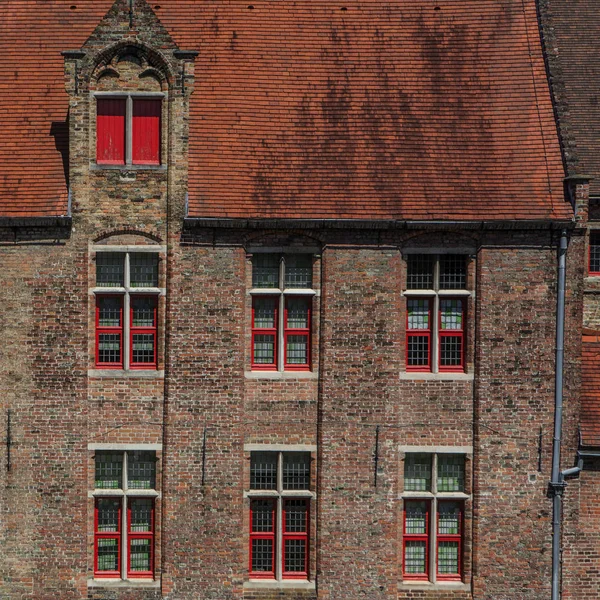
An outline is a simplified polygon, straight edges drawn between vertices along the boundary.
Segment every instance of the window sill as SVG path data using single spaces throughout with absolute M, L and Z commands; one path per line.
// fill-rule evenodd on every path
M 314 380 L 318 379 L 318 371 L 245 371 L 245 379 L 251 379 L 286 380 L 307 379 Z
M 312 590 L 316 588 L 314 581 L 300 580 L 264 580 L 260 579 L 256 580 L 244 581 L 243 588 L 246 589 L 297 589 Z
M 88 579 L 87 584 L 87 588 L 108 588 L 112 589 L 119 588 L 160 588 L 161 583 L 160 580 L 147 580 L 141 579 L 137 580 L 107 579 Z
M 111 497 L 124 496 L 125 494 L 124 489 L 114 488 L 104 488 L 100 489 L 96 489 L 88 492 L 88 498 L 105 497 Z M 160 493 L 153 489 L 134 489 L 132 488 L 127 490 L 129 497 L 137 497 L 158 498 L 162 497 Z
M 450 581 L 431 583 L 433 582 L 415 581 L 404 581 L 399 584 L 399 590 L 406 590 L 408 589 L 418 591 L 451 590 L 456 591 L 463 591 L 470 592 L 471 588 L 470 584 L 466 584 L 462 582 L 454 582 Z
M 164 370 L 153 370 L 149 369 L 145 370 L 144 369 L 134 370 L 110 369 L 88 369 L 88 378 L 108 378 L 131 379 L 136 379 L 140 378 L 149 379 L 164 379 Z
M 101 171 L 106 170 L 121 171 L 125 172 L 130 171 L 152 171 L 167 172 L 167 165 L 163 164 L 159 165 L 127 165 L 119 164 L 115 165 L 109 164 L 103 164 L 91 163 L 89 168 L 93 171 Z
M 432 373 L 428 372 L 414 372 L 408 371 L 406 372 L 401 372 L 399 376 L 400 380 L 425 380 L 448 381 L 454 380 L 457 381 L 471 381 L 475 378 L 473 373 L 447 372 Z

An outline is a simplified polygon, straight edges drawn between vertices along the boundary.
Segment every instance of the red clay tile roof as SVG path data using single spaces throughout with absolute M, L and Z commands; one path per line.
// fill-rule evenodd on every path
M 544 4 L 544 22 L 551 62 L 551 71 L 557 82 L 555 89 L 560 112 L 561 127 L 568 149 L 567 155 L 570 173 L 591 176 L 590 194 L 600 197 L 600 101 L 599 94 L 600 68 L 600 32 L 599 5 L 597 0 L 547 0 Z
M 581 406 L 581 425 L 582 443 L 586 446 L 600 446 L 600 370 L 598 366 L 600 362 L 600 339 L 599 335 L 591 336 L 584 336 L 582 348 L 582 383 Z
M 571 218 L 571 208 L 563 199 L 563 169 L 542 54 L 534 0 L 345 0 L 251 1 L 223 1 L 161 0 L 156 13 L 182 49 L 201 51 L 196 60 L 196 85 L 191 106 L 189 207 L 191 217 L 371 218 L 376 219 L 542 219 Z M 63 134 L 68 101 L 63 86 L 61 50 L 79 48 L 110 6 L 113 0 L 5 0 L 0 11 L 0 86 L 0 215 L 62 215 L 66 209 L 66 186 L 57 139 Z

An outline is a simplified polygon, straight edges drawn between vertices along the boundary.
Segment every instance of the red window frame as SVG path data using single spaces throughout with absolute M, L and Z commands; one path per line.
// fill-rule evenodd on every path
M 438 324 L 438 366 L 439 372 L 464 372 L 465 368 L 465 334 L 466 312 L 466 302 L 464 298 L 458 297 L 439 296 L 438 316 L 437 320 Z M 441 304 L 442 300 L 454 300 L 460 302 L 461 306 L 461 329 L 442 329 L 442 315 Z M 461 342 L 460 364 L 456 365 L 441 365 L 442 359 L 441 353 L 442 341 L 443 337 L 452 337 L 459 338 Z
M 406 370 L 413 372 L 431 372 L 432 368 L 432 313 L 433 309 L 432 304 L 432 298 L 424 297 L 415 297 L 411 296 L 407 298 L 406 319 Z M 425 300 L 428 305 L 428 323 L 429 327 L 426 329 L 409 329 L 409 316 L 408 303 L 412 300 Z M 409 365 L 409 354 L 410 338 L 414 337 L 426 337 L 428 341 L 428 353 L 427 364 L 423 365 Z
M 436 579 L 443 581 L 462 581 L 462 571 L 463 567 L 462 563 L 464 511 L 464 503 L 456 500 L 449 500 L 438 500 L 438 504 L 436 518 L 436 531 L 437 535 L 436 540 Z M 458 572 L 455 574 L 440 574 L 438 570 L 438 558 L 439 546 L 441 542 L 456 542 L 458 545 Z M 440 504 L 449 503 L 458 505 L 460 512 L 458 520 L 459 534 L 439 534 L 439 530 Z
M 132 497 L 128 497 L 127 516 L 127 579 L 154 577 L 154 541 L 155 519 L 155 503 L 152 498 L 151 517 L 151 524 L 150 531 L 146 532 L 135 532 L 131 531 L 131 502 L 140 499 L 147 499 L 149 498 Z M 150 565 L 151 567 L 149 571 L 131 571 L 131 541 L 135 539 L 144 539 L 149 540 L 150 554 Z
M 252 299 L 252 330 L 251 334 L 252 338 L 251 347 L 251 365 L 253 370 L 265 370 L 272 371 L 277 370 L 278 358 L 278 341 L 279 307 L 279 296 L 263 295 L 255 295 Z M 255 327 L 255 304 L 258 299 L 265 300 L 272 300 L 274 307 L 274 322 L 275 326 L 271 328 L 259 328 Z M 269 335 L 273 336 L 274 342 L 273 359 L 273 363 L 255 363 L 255 337 L 258 335 Z
M 284 308 L 284 329 L 283 333 L 284 353 L 283 351 L 284 370 L 293 371 L 308 371 L 311 367 L 311 340 L 312 318 L 312 297 L 302 296 L 286 296 Z M 288 302 L 292 299 L 300 299 L 306 303 L 307 307 L 307 328 L 288 328 Z M 307 362 L 303 364 L 291 363 L 287 363 L 287 358 L 288 336 L 301 336 L 306 338 L 307 352 Z
M 161 158 L 161 123 L 162 99 L 152 98 L 133 98 L 131 131 L 132 141 L 132 164 L 137 165 L 159 165 Z
M 123 320 L 124 314 L 123 306 L 124 302 L 124 296 L 119 294 L 100 294 L 96 296 L 96 336 L 95 343 L 96 347 L 95 358 L 96 366 L 103 369 L 122 369 L 124 364 L 123 349 L 124 324 Z M 100 358 L 99 354 L 100 348 L 100 334 L 119 334 L 120 338 L 120 361 L 116 362 L 100 362 Z M 100 326 L 100 301 L 104 298 L 116 298 L 120 299 L 120 326 L 114 326 L 110 327 L 104 326 Z
M 122 528 L 122 498 L 106 497 L 104 498 L 96 498 L 94 506 L 94 578 L 121 578 Z M 118 532 L 98 532 L 98 516 L 99 510 L 98 505 L 101 500 L 111 500 L 119 502 L 118 517 Z M 98 539 L 117 539 L 117 564 L 120 568 L 116 571 L 102 571 L 98 570 Z
M 129 346 L 130 369 L 151 369 L 153 370 L 157 368 L 157 327 L 158 305 L 158 297 L 153 294 L 130 294 Z M 140 362 L 134 362 L 133 357 L 133 336 L 137 334 L 153 335 L 154 356 L 152 363 Z M 135 300 L 141 298 L 152 298 L 154 302 L 153 313 L 153 321 L 154 325 L 152 327 L 142 326 L 133 326 L 133 313 Z
M 126 98 L 97 98 L 96 133 L 96 164 L 119 165 L 124 165 L 126 161 L 126 102 Z
M 588 248 L 588 274 L 591 276 L 600 276 L 600 270 L 592 270 L 592 248 L 600 246 L 600 232 L 594 232 L 594 231 L 590 233 Z
M 310 504 L 308 499 L 288 498 L 282 500 L 282 536 L 281 545 L 282 579 L 308 579 L 309 536 L 310 526 Z M 292 571 L 288 572 L 284 570 L 285 564 L 285 542 L 288 540 L 304 540 L 305 544 L 305 563 L 303 571 Z M 306 510 L 306 524 L 304 532 L 286 532 L 286 504 L 291 501 L 301 501 L 305 504 Z
M 417 499 L 409 500 L 405 499 L 403 510 L 403 528 L 402 551 L 402 559 L 403 579 L 415 581 L 429 581 L 430 536 L 431 500 Z M 406 573 L 406 543 L 412 541 L 425 542 L 425 571 L 422 573 Z M 426 507 L 425 520 L 425 534 L 406 533 L 406 518 L 407 506 L 416 502 L 421 503 L 425 503 Z
M 277 518 L 276 507 L 276 499 L 272 498 L 250 498 L 249 523 L 249 574 L 251 578 L 262 579 L 275 579 L 276 573 L 275 569 L 276 539 Z M 253 540 L 266 539 L 272 541 L 272 555 L 271 560 L 272 566 L 271 571 L 259 571 L 255 572 L 252 570 L 253 558 Z M 272 519 L 271 517 L 272 528 L 271 532 L 253 532 L 253 503 L 256 501 L 271 503 L 271 507 Z

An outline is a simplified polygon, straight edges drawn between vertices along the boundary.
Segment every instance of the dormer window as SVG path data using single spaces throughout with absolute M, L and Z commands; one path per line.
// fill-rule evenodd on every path
M 97 96 L 96 139 L 97 143 L 96 162 L 100 165 L 161 165 L 161 127 L 162 95 L 150 94 L 128 94 L 124 95 Z

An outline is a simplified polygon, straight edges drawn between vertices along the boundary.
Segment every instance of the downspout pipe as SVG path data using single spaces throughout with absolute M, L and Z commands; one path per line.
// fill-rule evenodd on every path
M 566 263 L 567 245 L 567 232 L 564 228 L 561 232 L 558 253 L 558 285 L 557 298 L 555 364 L 555 395 L 554 428 L 551 480 L 549 486 L 553 502 L 552 541 L 552 600 L 560 600 L 560 564 L 561 542 L 562 496 L 565 485 L 564 477 L 571 469 L 561 473 L 560 469 L 562 424 L 563 416 L 563 388 L 564 346 L 565 300 Z

